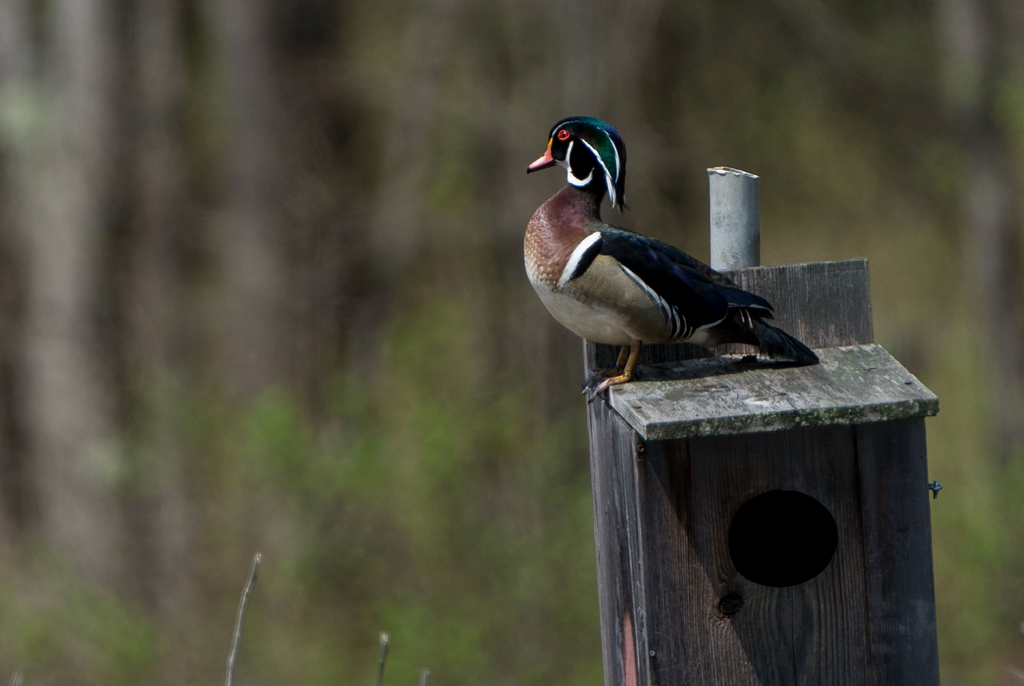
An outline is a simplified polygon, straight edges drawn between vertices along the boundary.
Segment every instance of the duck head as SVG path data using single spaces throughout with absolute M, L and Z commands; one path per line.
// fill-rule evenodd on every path
M 607 193 L 612 205 L 621 211 L 625 205 L 626 150 L 621 136 L 615 128 L 606 122 L 592 117 L 576 116 L 563 119 L 555 124 L 550 131 L 547 149 L 543 155 L 527 167 L 527 174 L 559 164 L 567 170 L 567 182 L 575 187 L 588 189 L 600 195 Z

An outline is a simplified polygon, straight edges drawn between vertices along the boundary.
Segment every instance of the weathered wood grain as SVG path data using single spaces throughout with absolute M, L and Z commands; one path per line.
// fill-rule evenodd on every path
M 873 332 L 868 261 L 863 258 L 801 264 L 727 270 L 723 272 L 735 280 L 740 286 L 769 300 L 775 308 L 774 324 L 798 338 L 813 349 L 873 343 Z M 688 344 L 671 345 L 645 345 L 641 351 L 640 367 L 653 364 L 706 357 L 713 354 L 711 350 Z M 618 354 L 618 347 L 585 342 L 585 369 L 609 368 L 614 365 Z M 754 349 L 737 345 L 722 346 L 720 352 L 736 351 L 749 352 Z
M 938 399 L 883 348 L 874 344 L 820 350 L 821 364 L 802 367 L 781 367 L 772 363 L 744 364 L 735 358 L 709 358 L 650 368 L 644 380 L 609 388 L 608 403 L 646 440 L 778 430 L 803 426 L 863 423 L 937 414 Z
M 939 684 L 934 586 L 929 508 L 932 500 L 926 486 L 928 479 L 924 419 L 869 424 L 855 427 L 860 505 L 864 543 L 869 622 L 871 627 L 869 675 L 873 683 L 882 683 L 882 679 L 892 679 L 888 683 L 934 685 Z
M 868 634 L 860 520 L 857 504 L 842 485 L 853 482 L 856 472 L 851 427 L 822 427 L 771 433 L 670 441 L 648 441 L 638 479 L 649 642 L 649 648 L 667 659 L 653 662 L 651 684 L 863 684 Z M 798 491 L 814 497 L 834 515 L 839 533 L 838 548 L 829 566 L 814 579 L 794 587 L 776 588 L 751 583 L 736 571 L 728 549 L 728 529 L 738 508 L 756 495 L 777 489 Z
M 933 591 L 922 419 L 857 426 L 818 427 L 768 433 L 647 442 L 637 475 L 641 557 L 649 652 L 653 651 L 650 684 L 698 685 L 713 684 L 745 685 L 794 684 L 934 685 L 938 682 Z M 756 495 L 777 489 L 798 491 L 812 496 L 834 515 L 839 535 L 837 551 L 826 569 L 810 581 L 784 589 L 750 583 L 735 569 L 728 550 L 728 529 L 738 508 Z
M 873 331 L 868 260 L 861 258 L 801 264 L 748 268 L 724 272 L 743 288 L 767 298 L 775 308 L 775 325 L 795 336 L 812 348 L 820 348 L 873 343 Z
M 599 589 L 599 605 L 603 653 L 603 662 L 606 686 L 649 684 L 644 612 L 645 605 L 640 568 L 640 536 L 637 506 L 635 459 L 639 442 L 638 435 L 613 411 L 601 402 L 588 416 L 591 450 L 591 467 Z

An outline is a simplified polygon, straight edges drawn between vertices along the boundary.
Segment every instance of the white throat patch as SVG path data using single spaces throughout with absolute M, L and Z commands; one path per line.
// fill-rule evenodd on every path
M 601 169 L 604 175 L 609 199 L 614 207 L 618 199 L 612 174 L 603 161 L 595 148 L 581 138 L 580 140 L 590 151 L 596 163 Z M 593 167 L 586 178 L 581 179 L 574 175 L 571 169 L 569 161 L 575 140 L 572 140 L 567 147 L 565 159 L 557 163 L 567 169 L 567 183 L 577 187 L 586 187 L 593 179 L 594 171 Z M 617 150 L 613 143 L 612 147 L 616 156 L 616 176 L 619 172 L 620 162 Z
M 589 184 L 593 177 L 593 168 L 585 179 L 580 179 L 573 174 L 569 161 L 571 157 L 572 148 L 575 141 L 570 141 L 566 151 L 566 155 L 563 165 L 567 171 L 567 182 L 576 187 L 584 187 Z

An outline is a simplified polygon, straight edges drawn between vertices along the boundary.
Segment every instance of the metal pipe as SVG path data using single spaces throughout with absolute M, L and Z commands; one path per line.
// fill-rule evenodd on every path
M 716 270 L 758 266 L 760 262 L 759 209 L 759 177 L 744 171 L 727 167 L 708 168 L 710 199 L 710 266 Z

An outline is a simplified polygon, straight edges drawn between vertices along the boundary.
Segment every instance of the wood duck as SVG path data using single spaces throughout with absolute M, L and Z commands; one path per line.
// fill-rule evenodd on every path
M 731 279 L 674 247 L 656 239 L 601 221 L 600 205 L 606 193 L 613 208 L 625 208 L 626 150 L 620 133 L 608 123 L 592 117 L 577 116 L 563 119 L 551 128 L 546 152 L 527 167 L 527 174 L 557 165 L 567 169 L 567 185 L 538 208 L 529 222 L 523 242 L 528 279 L 554 318 L 579 336 L 594 342 L 623 346 L 615 369 L 596 372 L 583 386 L 590 402 L 611 386 L 627 382 L 633 377 L 642 343 L 688 342 L 710 347 L 729 342 L 756 345 L 764 355 L 805 365 L 818 362 L 816 354 L 793 336 L 763 321 L 772 318 L 773 308 L 764 298 L 740 289 Z

